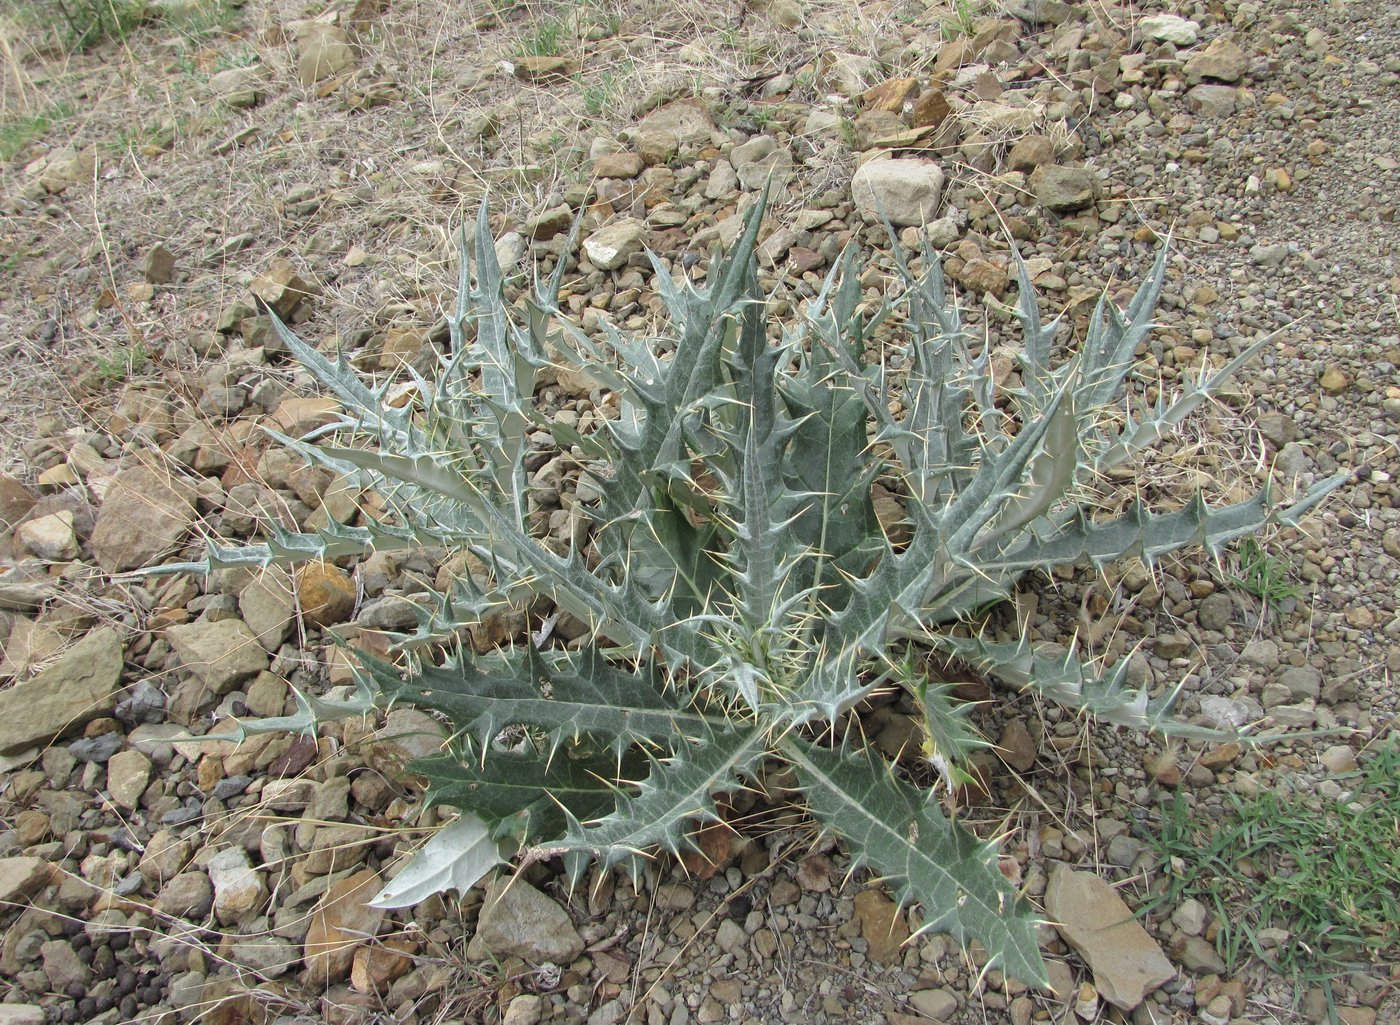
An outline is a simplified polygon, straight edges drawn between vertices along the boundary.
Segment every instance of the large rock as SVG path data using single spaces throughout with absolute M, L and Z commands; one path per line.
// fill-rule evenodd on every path
M 1033 172 L 1029 181 L 1038 202 L 1049 210 L 1063 212 L 1081 209 L 1095 203 L 1099 190 L 1099 183 L 1094 173 L 1088 168 L 1053 165 L 1042 165 Z
M 598 268 L 604 270 L 618 269 L 635 253 L 641 250 L 646 228 L 645 222 L 631 218 L 625 218 L 607 225 L 595 232 L 584 241 L 583 248 L 590 261 Z
M 635 133 L 635 141 L 638 152 L 648 164 L 663 164 L 686 146 L 703 146 L 708 142 L 715 125 L 701 101 L 684 98 L 662 107 L 643 118 Z
M 275 653 L 291 634 L 295 617 L 295 607 L 290 574 L 283 568 L 274 566 L 266 569 L 251 579 L 239 594 L 239 610 L 243 619 L 266 651 Z
M 1177 975 L 1160 947 L 1141 925 L 1113 887 L 1092 873 L 1076 871 L 1061 863 L 1053 871 L 1046 894 L 1046 913 L 1066 942 L 1082 956 L 1094 974 L 1094 982 L 1102 997 L 1123 1011 L 1131 1011 L 1141 1003 L 1146 995 Z
M 1188 82 L 1195 83 L 1203 79 L 1210 79 L 1222 82 L 1237 82 L 1249 68 L 1249 56 L 1237 45 L 1225 37 L 1218 37 L 1209 44 L 1206 49 L 1187 60 L 1184 69 Z
M 346 70 L 354 63 L 355 55 L 348 36 L 344 30 L 336 26 L 318 22 L 302 22 L 295 29 L 298 57 L 298 77 L 303 84 L 308 86 Z
M 178 484 L 168 475 L 147 467 L 134 467 L 118 474 L 112 481 L 101 506 L 90 541 L 90 549 L 102 568 L 110 574 L 147 566 L 184 539 L 194 518 L 194 497 L 191 489 Z
M 48 864 L 39 857 L 25 857 L 0 858 L 0 906 L 8 908 L 18 904 L 44 886 L 49 880 Z
M 303 952 L 309 981 L 317 985 L 328 985 L 345 979 L 351 968 L 355 952 L 359 947 L 372 941 L 386 913 L 367 905 L 381 889 L 381 879 L 374 870 L 366 869 L 342 879 L 330 888 L 316 909 L 304 941 Z
M 520 878 L 505 875 L 491 884 L 481 911 L 476 934 L 469 943 L 468 956 L 474 959 L 480 956 L 494 955 L 498 957 L 516 956 L 535 964 L 547 962 L 566 966 L 581 954 L 584 945 L 567 914 L 556 902 Z
M 936 218 L 945 176 L 940 167 L 929 160 L 878 158 L 866 162 L 857 169 L 852 181 L 852 195 L 858 211 L 868 220 L 878 221 L 882 216 L 898 227 L 921 226 Z
M 1170 14 L 1139 18 L 1136 26 L 1137 32 L 1144 38 L 1171 43 L 1177 46 L 1194 46 L 1197 40 L 1200 27 L 1200 23 Z
M 0 474 L 0 530 L 6 529 L 18 522 L 36 504 L 37 499 L 22 482 L 8 475 Z
M 228 693 L 241 683 L 268 669 L 269 659 L 257 636 L 241 619 L 226 619 L 213 622 L 203 621 L 169 627 L 167 637 L 185 667 L 197 676 L 217 695 Z
M 76 644 L 55 663 L 30 680 L 0 692 L 0 754 L 14 753 L 68 734 L 95 718 L 110 715 L 115 708 L 123 665 L 122 645 L 115 630 L 103 629 L 91 633 Z
M 267 895 L 267 887 L 263 877 L 252 864 L 246 851 L 241 847 L 230 847 L 221 850 L 209 860 L 207 869 L 214 893 L 213 911 L 218 921 L 225 924 L 234 923 L 258 909 Z

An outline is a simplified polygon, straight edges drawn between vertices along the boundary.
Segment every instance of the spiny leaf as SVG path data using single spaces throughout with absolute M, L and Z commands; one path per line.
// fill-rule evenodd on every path
M 849 844 L 855 863 L 873 865 L 902 904 L 922 904 L 924 920 L 920 932 L 947 932 L 964 945 L 976 937 L 988 952 L 987 968 L 1000 968 L 1025 983 L 1043 987 L 1048 979 L 1036 937 L 1037 921 L 998 868 L 996 845 L 980 843 L 972 834 L 948 821 L 925 793 L 893 776 L 886 765 L 867 750 L 820 748 L 789 735 L 779 747 L 794 766 L 807 803 L 815 815 Z

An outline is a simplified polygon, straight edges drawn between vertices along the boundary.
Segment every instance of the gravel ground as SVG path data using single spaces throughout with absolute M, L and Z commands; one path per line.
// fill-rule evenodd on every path
M 1352 801 L 1355 775 L 1395 733 L 1400 523 L 1394 505 L 1399 409 L 1400 8 L 1335 2 L 1170 4 L 1015 2 L 967 6 L 967 32 L 942 5 L 773 2 L 731 9 L 406 5 L 364 0 L 307 22 L 299 5 L 254 0 L 166 17 L 83 54 L 47 46 L 26 5 L 1 21 L 0 382 L 0 677 L 0 1022 L 626 1022 L 1224 1022 L 1287 1025 L 1328 1020 L 1325 988 L 1243 957 L 1227 972 L 1214 909 L 1178 897 L 1145 913 L 1138 966 L 1166 957 L 1172 978 L 1114 1007 L 1121 972 L 1087 959 L 1069 920 L 1117 894 L 1134 910 L 1167 891 L 1153 843 L 1173 794 L 1197 822 L 1221 821 L 1233 799 L 1272 790 L 1313 807 Z M 778 180 L 764 277 L 781 304 L 805 297 L 849 240 L 889 267 L 884 231 L 862 219 L 851 178 L 870 151 L 899 158 L 908 181 L 946 176 L 927 218 L 974 330 L 1007 344 L 1008 233 L 1078 337 L 1101 289 L 1123 302 L 1170 234 L 1169 276 L 1140 381 L 1149 390 L 1268 336 L 1263 358 L 1138 475 L 1105 483 L 1097 502 L 1243 499 L 1270 476 L 1284 490 L 1346 469 L 1352 479 L 1302 526 L 1263 538 L 1267 555 L 1291 566 L 1298 593 L 1269 607 L 1238 583 L 1241 555 L 1059 576 L 1022 596 L 1015 613 L 1044 641 L 1079 640 L 1158 689 L 1185 679 L 1184 716 L 1294 731 L 1258 750 L 1172 745 L 1078 721 L 1029 697 L 998 692 L 976 721 L 1000 745 L 963 820 L 1003 841 L 1028 896 L 1043 906 L 1063 878 L 1088 888 L 1042 935 L 1058 996 L 1028 990 L 937 936 L 902 942 L 917 925 L 808 823 L 746 795 L 714 841 L 719 870 L 659 862 L 634 887 L 607 876 L 570 895 L 551 864 L 533 866 L 495 905 L 483 890 L 384 915 L 361 905 L 439 819 L 400 770 L 432 725 L 416 712 L 323 728 L 320 743 L 261 735 L 239 747 L 172 741 L 229 719 L 292 712 L 288 684 L 316 691 L 349 681 L 325 628 L 378 651 L 442 560 L 383 556 L 310 575 L 128 581 L 120 573 L 218 536 L 354 513 L 355 495 L 266 442 L 257 425 L 308 430 L 323 412 L 253 306 L 250 289 L 367 373 L 393 374 L 431 349 L 454 279 L 451 232 L 490 189 L 499 253 L 549 270 L 580 204 L 593 250 L 566 280 L 567 304 L 591 332 L 603 318 L 636 330 L 657 310 L 640 244 L 687 268 L 732 230 L 765 179 Z M 1349 1025 L 1400 1021 L 1394 944 L 1376 966 L 1332 980 L 1336 1019 Z M 541 396 L 557 417 L 592 423 L 601 397 L 565 380 Z M 870 708 L 867 730 L 907 728 L 907 708 Z

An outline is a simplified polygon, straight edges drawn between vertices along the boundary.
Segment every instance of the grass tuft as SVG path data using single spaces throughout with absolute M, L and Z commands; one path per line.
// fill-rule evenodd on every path
M 1215 946 L 1233 973 L 1250 953 L 1272 971 L 1300 982 L 1322 982 L 1344 972 L 1400 958 L 1400 770 L 1400 742 L 1393 739 L 1379 748 L 1364 769 L 1347 779 L 1355 788 L 1345 803 L 1306 792 L 1289 793 L 1284 785 L 1247 800 L 1231 795 L 1231 809 L 1223 816 L 1193 816 L 1180 792 L 1167 810 L 1161 835 L 1154 842 L 1171 889 L 1161 900 L 1169 904 L 1192 896 L 1213 910 L 1219 925 Z

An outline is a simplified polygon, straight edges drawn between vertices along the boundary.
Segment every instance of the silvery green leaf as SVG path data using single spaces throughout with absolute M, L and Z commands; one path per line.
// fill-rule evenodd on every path
M 388 910 L 412 907 L 436 894 L 454 890 L 463 895 L 493 868 L 507 860 L 510 853 L 509 845 L 493 839 L 486 823 L 476 815 L 464 812 L 457 819 L 438 830 L 410 859 L 368 904 L 373 908 Z

